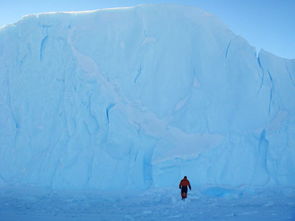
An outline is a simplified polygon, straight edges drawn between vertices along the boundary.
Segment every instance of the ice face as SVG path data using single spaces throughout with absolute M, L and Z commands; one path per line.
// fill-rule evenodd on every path
M 101 10 L 82 13 L 52 13 L 28 16 L 17 23 L 0 29 L 0 184 L 33 185 L 55 188 L 82 189 L 88 188 L 109 189 L 143 189 L 151 187 L 177 186 L 180 178 L 187 175 L 193 185 L 266 186 L 295 186 L 295 101 L 295 61 L 276 57 L 264 51 L 256 55 L 256 50 L 212 16 L 195 8 L 176 6 L 151 5 L 117 9 Z

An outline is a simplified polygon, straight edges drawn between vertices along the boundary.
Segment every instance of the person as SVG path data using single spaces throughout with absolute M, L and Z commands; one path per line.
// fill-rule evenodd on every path
M 179 188 L 180 190 L 181 188 L 181 196 L 183 200 L 186 198 L 187 198 L 187 194 L 188 188 L 188 186 L 191 191 L 191 186 L 189 180 L 188 181 L 187 176 L 183 176 L 185 177 L 180 181 Z

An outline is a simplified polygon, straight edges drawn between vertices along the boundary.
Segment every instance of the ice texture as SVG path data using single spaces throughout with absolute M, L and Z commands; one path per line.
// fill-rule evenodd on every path
M 240 187 L 295 186 L 295 61 L 277 57 L 263 50 L 259 53 L 242 38 L 233 33 L 213 16 L 196 8 L 171 5 L 146 5 L 133 7 L 97 10 L 88 12 L 48 13 L 27 16 L 15 24 L 0 29 L 0 185 L 26 185 L 64 189 L 113 189 L 122 190 L 177 186 L 181 177 L 187 175 L 193 186 L 210 185 Z
M 88 191 L 84 192 L 74 191 L 38 191 L 34 188 L 24 188 L 16 190 L 15 188 L 1 189 L 0 196 L 0 221 L 92 221 L 96 220 L 127 221 L 132 221 L 136 220 L 145 221 L 155 221 L 159 220 L 164 221 L 193 221 L 197 220 L 216 221 L 294 221 L 295 216 L 294 211 L 295 207 L 294 196 L 294 190 L 291 196 L 289 191 L 276 190 L 268 191 L 255 191 L 255 193 L 245 192 L 241 193 L 234 190 L 230 190 L 219 188 L 200 189 L 189 192 L 187 200 L 181 200 L 179 192 L 177 188 L 160 189 L 151 189 L 137 193 L 131 192 L 127 195 L 113 194 L 109 192 L 105 193 L 98 191 Z

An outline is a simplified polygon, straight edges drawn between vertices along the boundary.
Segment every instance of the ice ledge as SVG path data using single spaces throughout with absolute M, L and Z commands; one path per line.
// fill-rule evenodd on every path
M 291 59 L 282 57 L 274 54 L 266 50 L 262 49 L 260 49 L 258 53 L 257 59 L 258 58 L 268 58 L 272 60 L 278 60 L 291 62 L 295 62 L 295 59 Z
M 25 15 L 20 18 L 21 19 L 16 22 L 11 24 L 4 25 L 0 27 L 0 31 L 2 31 L 6 29 L 7 28 L 24 23 L 33 19 L 38 19 L 42 17 L 51 16 L 53 15 L 56 16 L 73 15 L 71 16 L 80 15 L 88 15 L 96 13 L 106 12 L 123 11 L 135 9 L 146 9 L 150 8 L 161 9 L 165 8 L 169 10 L 177 10 L 181 11 L 185 10 L 186 12 L 191 11 L 192 11 L 197 14 L 202 16 L 211 17 L 215 18 L 215 20 L 219 20 L 216 17 L 211 14 L 196 7 L 186 6 L 187 5 L 169 4 L 141 4 L 139 5 L 132 6 L 128 6 L 109 8 L 104 8 L 91 10 L 79 11 L 64 11 L 48 12 L 44 12 L 32 14 Z

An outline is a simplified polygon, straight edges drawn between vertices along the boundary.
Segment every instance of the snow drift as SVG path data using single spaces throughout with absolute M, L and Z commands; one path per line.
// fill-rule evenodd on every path
M 151 187 L 176 186 L 183 175 L 187 175 L 193 185 L 262 186 L 295 187 L 295 61 L 277 57 L 265 51 L 256 52 L 244 39 L 234 34 L 214 17 L 195 8 L 164 5 L 152 5 L 78 13 L 49 13 L 27 16 L 14 25 L 10 25 L 0 30 L 0 185 L 29 185 L 56 188 L 81 189 L 91 188 L 106 189 L 142 189 Z

